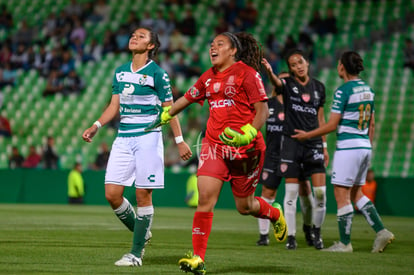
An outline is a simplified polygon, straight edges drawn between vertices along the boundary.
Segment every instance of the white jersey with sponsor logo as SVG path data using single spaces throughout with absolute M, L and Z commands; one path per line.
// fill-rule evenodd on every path
M 135 72 L 132 69 L 132 62 L 127 63 L 117 68 L 113 79 L 112 94 L 120 94 L 120 124 L 118 134 L 119 137 L 125 137 L 138 136 L 147 134 L 144 130 L 148 125 L 156 119 L 158 112 L 157 105 L 161 105 L 163 102 L 172 100 L 172 91 L 168 74 L 153 61 L 151 59 L 146 65 Z M 152 131 L 161 131 L 159 128 Z

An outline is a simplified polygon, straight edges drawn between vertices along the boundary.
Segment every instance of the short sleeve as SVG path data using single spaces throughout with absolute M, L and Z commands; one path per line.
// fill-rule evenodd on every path
M 195 103 L 195 102 L 201 105 L 203 105 L 205 100 L 205 94 L 206 86 L 203 81 L 201 76 L 197 81 L 184 95 L 185 98 L 189 101 L 193 103 Z
M 346 94 L 341 91 L 342 90 L 337 89 L 334 94 L 333 102 L 332 103 L 331 112 L 336 113 L 341 113 L 343 112 L 346 100 L 346 98 L 345 100 Z
M 112 88 L 112 92 L 113 96 L 115 94 L 120 94 L 119 84 L 118 77 L 119 73 L 118 70 L 116 70 L 113 77 Z
M 321 82 L 320 84 L 321 88 L 320 86 L 321 94 L 320 103 L 319 107 L 324 107 L 326 100 L 326 92 L 325 87 Z
M 164 70 L 160 69 L 155 75 L 155 88 L 161 101 L 161 102 L 172 101 L 173 99 L 171 86 L 170 79 L 168 75 Z
M 247 72 L 245 79 L 243 83 L 243 87 L 246 92 L 249 101 L 249 105 L 260 101 L 267 101 L 267 97 L 265 89 L 260 75 L 258 72 L 254 71 L 255 72 Z

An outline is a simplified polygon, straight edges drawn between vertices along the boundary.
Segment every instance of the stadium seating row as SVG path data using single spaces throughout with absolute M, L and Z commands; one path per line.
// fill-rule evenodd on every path
M 341 31 L 338 35 L 313 36 L 318 56 L 335 56 L 337 48 L 354 48 L 354 41 L 367 36 L 376 30 L 389 38 L 385 40 L 371 37 L 367 47 L 360 50 L 365 60 L 366 70 L 362 76 L 372 85 L 376 92 L 377 137 L 374 143 L 374 156 L 372 165 L 378 174 L 384 176 L 414 176 L 414 123 L 410 116 L 414 103 L 413 91 L 414 87 L 412 72 L 402 69 L 402 50 L 405 36 L 414 36 L 414 26 L 411 25 L 397 31 L 390 31 L 390 27 L 399 18 L 404 18 L 405 12 L 414 8 L 412 1 L 399 0 L 395 1 L 347 1 L 339 2 L 333 7 L 328 0 L 318 1 L 314 0 L 286 1 L 277 2 L 260 0 L 254 2 L 260 13 L 257 24 L 251 31 L 263 42 L 269 33 L 275 33 L 281 42 L 289 34 L 296 35 L 310 20 L 313 10 L 318 9 L 323 13 L 331 5 L 337 15 L 346 14 L 348 16 L 338 16 L 338 25 Z M 80 133 L 93 122 L 100 114 L 110 98 L 110 91 L 113 69 L 129 59 L 129 54 L 107 54 L 101 61 L 95 63 L 77 64 L 77 71 L 85 80 L 87 87 L 82 95 L 65 97 L 58 95 L 52 98 L 42 98 L 42 91 L 47 83 L 35 71 L 19 72 L 18 86 L 12 88 L 6 87 L 2 92 L 5 97 L 4 113 L 10 120 L 15 135 L 10 139 L 0 138 L 0 152 L 0 168 L 7 168 L 7 157 L 10 153 L 12 144 L 18 146 L 23 154 L 27 154 L 29 144 L 35 144 L 40 148 L 47 135 L 55 136 L 58 152 L 61 156 L 61 168 L 70 168 L 75 160 L 80 160 L 85 166 L 92 162 L 102 141 L 111 142 L 116 134 L 114 129 L 105 126 L 92 144 L 83 143 Z M 206 69 L 209 65 L 209 59 L 205 48 L 212 36 L 221 12 L 211 12 L 211 1 L 203 0 L 193 9 L 200 26 L 198 35 L 190 40 L 187 46 L 200 53 Z M 38 24 L 52 12 L 57 12 L 66 6 L 70 1 L 38 1 L 17 1 L 15 5 L 7 5 L 16 20 L 21 20 L 25 14 L 36 9 L 36 16 L 29 18 L 29 24 Z M 98 24 L 87 23 L 87 31 L 101 37 L 107 28 L 115 30 L 123 23 L 129 10 L 142 7 L 152 13 L 156 12 L 140 1 L 133 5 L 118 5 L 115 0 L 111 0 L 111 21 Z M 328 94 L 326 111 L 328 116 L 333 90 L 343 82 L 337 76 L 333 57 L 331 67 L 321 69 L 316 77 L 326 84 Z M 187 127 L 188 120 L 200 119 L 203 124 L 208 113 L 206 107 L 192 106 L 195 111 L 189 110 L 180 117 L 189 142 L 194 144 L 198 131 Z M 173 80 L 180 91 L 185 91 L 194 80 L 180 77 Z M 174 5 L 170 7 L 180 19 L 184 15 L 185 7 Z M 331 154 L 334 149 L 335 136 L 330 135 L 328 140 Z M 162 0 L 150 0 L 152 4 L 162 5 Z M 4 39 L 7 34 L 3 30 L 0 34 L 0 40 Z M 0 3 L 9 3 L 5 0 L 0 0 Z M 172 59 L 176 61 L 177 56 L 173 55 Z M 302 16 L 296 16 L 300 10 Z M 187 63 L 190 57 L 185 55 Z M 167 139 L 167 146 L 172 142 Z

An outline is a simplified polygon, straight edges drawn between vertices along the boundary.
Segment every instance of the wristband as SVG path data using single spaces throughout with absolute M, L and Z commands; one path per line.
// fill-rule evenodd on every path
M 98 120 L 94 122 L 94 125 L 96 125 L 98 129 L 102 127 L 102 125 Z
M 184 142 L 183 136 L 179 136 L 175 137 L 175 143 L 178 144 Z
M 323 148 L 327 148 L 327 142 L 323 142 Z

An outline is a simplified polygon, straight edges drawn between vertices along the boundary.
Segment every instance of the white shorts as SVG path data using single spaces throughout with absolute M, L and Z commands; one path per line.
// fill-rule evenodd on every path
M 332 184 L 348 187 L 352 187 L 354 185 L 365 185 L 367 171 L 369 167 L 371 158 L 371 150 L 367 149 L 353 149 L 351 150 L 341 150 L 335 151 L 333 162 L 332 173 Z
M 164 188 L 164 158 L 162 132 L 152 132 L 146 135 L 135 137 L 117 137 L 113 143 L 108 162 L 105 177 L 105 184 L 114 184 L 126 186 L 131 186 L 135 180 L 135 187 L 139 188 L 160 189 Z

